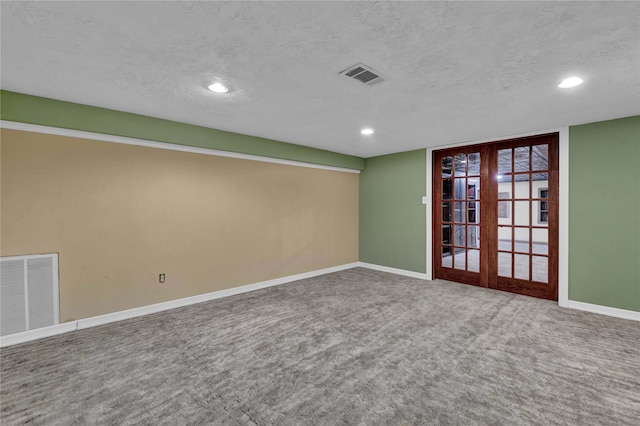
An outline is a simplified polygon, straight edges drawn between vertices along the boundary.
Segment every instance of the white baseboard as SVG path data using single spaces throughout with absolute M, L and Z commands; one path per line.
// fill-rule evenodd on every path
M 0 347 L 4 347 L 18 344 L 56 335 L 74 331 L 77 329 L 77 321 L 68 322 L 45 327 L 0 337 Z
M 420 273 L 412 271 L 383 266 L 379 265 L 362 262 L 358 262 L 357 266 L 374 270 L 396 274 L 425 280 L 427 279 L 426 273 Z
M 199 295 L 174 300 L 127 310 L 87 318 L 56 325 L 0 337 L 0 347 L 4 347 L 35 340 L 68 332 L 79 330 L 154 313 L 185 306 L 235 295 L 291 282 L 349 269 L 359 266 L 358 262 L 347 264 L 274 279 Z
M 100 325 L 137 317 L 185 306 L 235 295 L 283 284 L 349 269 L 356 267 L 360 267 L 426 280 L 426 274 L 362 262 L 352 263 L 260 282 L 204 294 L 174 300 L 146 306 L 68 322 L 10 335 L 0 337 L 0 347 L 5 347 Z M 640 321 L 640 312 L 626 310 L 569 300 L 568 308 L 581 310 L 629 320 Z
M 640 312 L 633 311 L 616 308 L 576 301 L 569 300 L 567 306 L 569 308 L 605 315 L 613 317 L 636 321 L 640 321 Z
M 610 307 L 569 300 L 565 307 L 613 317 L 636 321 L 640 321 L 640 312 L 633 311 Z M 420 279 L 427 279 L 427 274 L 419 273 L 411 271 L 399 269 L 378 265 L 362 262 L 358 262 L 359 267 L 397 274 Z

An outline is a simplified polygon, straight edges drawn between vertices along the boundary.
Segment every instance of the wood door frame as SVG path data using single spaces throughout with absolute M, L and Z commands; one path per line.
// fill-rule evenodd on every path
M 486 267 L 480 266 L 480 273 L 457 270 L 459 269 L 441 269 L 442 278 L 449 280 L 482 287 L 489 287 L 489 282 L 488 271 Z M 441 209 L 440 205 L 436 205 L 435 199 L 439 199 L 438 192 L 442 193 L 442 179 L 435 178 L 435 174 L 438 169 L 435 165 L 435 156 L 432 164 L 433 186 L 432 210 L 433 224 L 432 234 L 434 237 L 432 244 L 442 236 L 442 230 L 437 228 L 435 224 L 441 219 Z M 452 148 L 458 153 L 468 154 L 477 152 L 480 153 L 480 157 L 486 159 L 488 154 L 487 144 L 473 145 Z M 488 199 L 490 189 L 488 185 L 481 184 L 480 189 L 479 200 L 483 200 Z M 488 173 L 489 162 L 485 160 L 480 160 L 480 180 L 482 184 L 482 176 Z M 481 221 L 480 226 L 480 241 L 488 237 L 487 221 Z M 488 261 L 486 250 L 480 250 L 480 264 L 483 265 Z M 433 268 L 435 269 L 441 261 L 441 257 L 433 255 Z M 457 202 L 453 198 L 448 201 L 452 204 Z M 481 215 L 484 213 L 481 208 Z
M 433 245 L 438 247 L 438 252 L 433 254 L 434 269 L 438 278 L 541 298 L 554 300 L 558 300 L 558 274 L 557 270 L 558 242 L 558 153 L 559 133 L 549 133 L 482 144 L 451 148 L 435 151 L 432 168 L 434 192 L 433 205 Z M 498 194 L 498 181 L 493 179 L 499 172 L 497 157 L 499 150 L 512 150 L 519 147 L 527 147 L 545 144 L 548 148 L 547 170 L 548 174 L 548 204 L 549 208 L 548 221 L 547 281 L 545 283 L 534 281 L 531 277 L 531 264 L 533 257 L 531 246 L 528 251 L 529 267 L 529 279 L 524 279 L 514 276 L 508 277 L 500 276 L 498 272 L 498 231 L 500 227 L 497 216 Z M 479 265 L 479 273 L 464 271 L 454 268 L 442 268 L 440 249 L 443 239 L 442 205 L 449 199 L 441 199 L 442 189 L 442 158 L 452 158 L 460 154 L 469 154 L 477 151 L 484 160 L 480 160 L 480 217 L 481 240 L 486 241 L 480 250 Z M 528 189 L 529 199 L 528 227 L 530 235 L 533 229 L 532 202 L 533 195 Z M 531 162 L 527 167 L 527 171 L 517 172 L 514 164 L 512 186 L 517 173 L 525 173 L 530 186 L 532 169 Z M 511 190 L 512 196 L 511 206 L 515 209 L 516 199 Z M 451 203 L 456 200 L 452 191 Z M 519 229 L 515 222 L 512 230 Z M 466 187 L 464 201 L 466 208 Z M 451 227 L 455 226 L 450 217 Z M 514 266 L 512 257 L 511 271 Z M 452 175 L 452 182 L 457 179 Z
M 502 149 L 515 148 L 521 146 L 527 146 L 529 140 L 535 140 L 537 145 L 547 143 L 549 147 L 548 168 L 548 205 L 554 208 L 549 212 L 548 219 L 548 266 L 549 275 L 546 284 L 514 278 L 507 278 L 499 276 L 492 277 L 495 281 L 493 288 L 539 298 L 558 300 L 558 223 L 559 219 L 558 208 L 558 174 L 559 164 L 558 160 L 559 142 L 559 134 L 551 133 L 494 142 Z M 491 247 L 490 255 L 497 255 L 497 247 Z M 533 213 L 531 210 L 529 214 L 531 225 Z M 497 241 L 489 240 L 489 244 L 497 244 Z M 529 193 L 531 199 L 535 194 Z M 494 261 L 497 265 L 497 259 L 490 259 Z M 494 200 L 497 201 L 497 195 Z
M 426 210 L 426 269 L 425 274 L 427 280 L 434 280 L 433 249 L 433 224 L 434 220 L 432 207 L 434 198 L 433 191 L 433 153 L 437 150 L 490 143 L 499 140 L 507 140 L 550 133 L 558 133 L 559 181 L 558 208 L 558 305 L 562 307 L 569 307 L 568 295 L 569 291 L 569 127 L 562 127 L 536 132 L 531 132 L 506 136 L 475 140 L 462 143 L 436 146 L 427 148 L 425 157 L 426 171 L 426 196 L 423 202 L 427 206 Z

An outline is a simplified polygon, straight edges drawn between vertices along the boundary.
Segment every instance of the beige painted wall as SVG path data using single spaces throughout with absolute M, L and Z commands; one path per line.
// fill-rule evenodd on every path
M 359 178 L 356 174 L 165 150 L 3 129 L 1 145 L 1 256 L 58 252 L 60 261 L 60 309 L 62 322 L 98 315 L 358 261 L 358 192 Z M 166 283 L 158 284 L 159 273 L 166 273 Z

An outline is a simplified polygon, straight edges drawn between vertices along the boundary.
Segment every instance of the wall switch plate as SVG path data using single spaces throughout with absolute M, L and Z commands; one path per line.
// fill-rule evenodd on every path
M 422 198 L 422 204 L 426 205 L 427 203 L 427 198 L 428 197 L 424 196 Z
M 161 283 L 165 283 L 165 274 L 163 273 L 164 274 L 159 274 L 159 282 Z

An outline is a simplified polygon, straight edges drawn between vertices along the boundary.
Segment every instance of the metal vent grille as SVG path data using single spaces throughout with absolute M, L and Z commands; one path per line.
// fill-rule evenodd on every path
M 2 257 L 0 263 L 0 336 L 4 336 L 48 326 L 59 324 L 58 283 L 58 254 L 49 255 L 37 255 Z
M 339 73 L 342 75 L 352 78 L 370 86 L 375 85 L 386 80 L 380 73 L 367 66 L 363 64 L 359 63 L 348 68 Z

